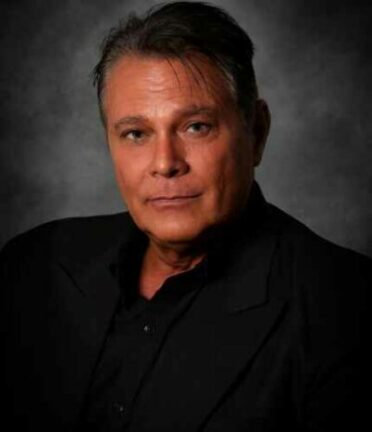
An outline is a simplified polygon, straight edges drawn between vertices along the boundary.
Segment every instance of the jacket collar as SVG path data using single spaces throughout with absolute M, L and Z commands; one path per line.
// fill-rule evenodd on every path
M 237 312 L 262 304 L 267 300 L 268 294 L 267 285 L 271 262 L 277 241 L 277 229 L 271 220 L 269 207 L 258 184 L 254 182 L 247 205 L 241 215 L 230 225 L 226 228 L 221 236 L 217 237 L 208 259 L 211 278 L 220 279 L 221 283 L 228 287 L 226 307 L 229 313 Z

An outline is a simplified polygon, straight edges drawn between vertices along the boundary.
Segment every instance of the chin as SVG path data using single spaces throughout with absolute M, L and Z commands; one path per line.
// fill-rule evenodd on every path
M 174 221 L 168 222 L 164 221 L 154 226 L 145 227 L 144 231 L 155 243 L 171 246 L 184 245 L 189 245 L 198 242 L 204 230 L 195 223 L 182 223 L 182 221 Z

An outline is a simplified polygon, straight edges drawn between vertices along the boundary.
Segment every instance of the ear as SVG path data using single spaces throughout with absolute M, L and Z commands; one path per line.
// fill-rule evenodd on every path
M 253 137 L 254 166 L 258 166 L 261 161 L 267 138 L 270 129 L 271 119 L 270 112 L 267 103 L 262 99 L 258 99 L 255 104 L 255 107 L 253 115 L 252 132 Z

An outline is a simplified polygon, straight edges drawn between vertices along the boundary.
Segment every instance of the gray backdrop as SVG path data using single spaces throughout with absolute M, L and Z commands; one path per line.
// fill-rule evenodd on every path
M 212 2 L 225 8 L 234 15 L 251 36 L 256 46 L 255 66 L 262 97 L 266 98 L 271 108 L 273 121 L 264 161 L 256 174 L 267 199 L 303 221 L 321 235 L 337 243 L 372 255 L 372 168 L 370 91 L 372 76 L 369 27 L 372 22 L 371 1 L 259 0 L 222 0 Z M 96 106 L 95 94 L 89 75 L 98 58 L 98 46 L 107 29 L 130 10 L 142 11 L 157 2 L 116 0 L 12 1 L 1 2 L 0 136 L 1 224 L 0 245 L 14 235 L 48 220 L 70 216 L 111 213 L 124 210 L 116 188 Z

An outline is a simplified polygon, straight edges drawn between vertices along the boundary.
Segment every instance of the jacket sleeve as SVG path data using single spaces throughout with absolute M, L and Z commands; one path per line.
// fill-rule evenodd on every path
M 313 278 L 312 292 L 307 299 L 307 310 L 304 314 L 304 331 L 302 344 L 303 370 L 305 386 L 303 405 L 303 429 L 309 432 L 323 432 L 343 430 L 369 430 L 367 424 L 371 425 L 370 402 L 370 363 L 367 358 L 371 338 L 369 321 L 370 309 L 367 297 L 372 286 L 371 260 L 356 253 L 347 253 L 342 258 L 330 263 L 331 268 L 326 277 L 321 279 Z

